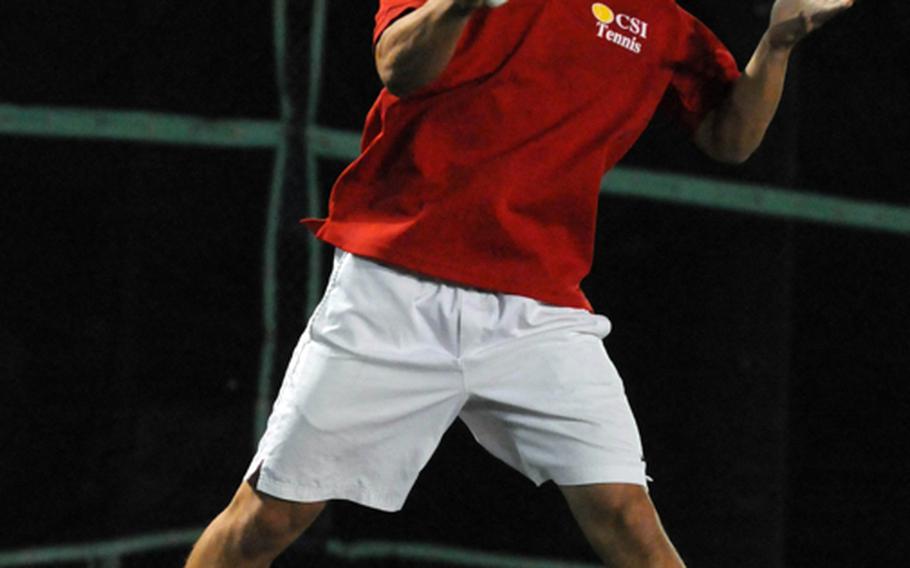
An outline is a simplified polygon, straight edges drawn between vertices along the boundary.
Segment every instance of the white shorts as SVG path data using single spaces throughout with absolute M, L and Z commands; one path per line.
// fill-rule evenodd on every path
M 249 480 L 258 469 L 257 490 L 282 499 L 301 502 L 343 499 L 385 511 L 399 511 L 423 467 L 456 417 L 460 417 L 485 449 L 538 484 L 551 480 L 558 484 L 623 483 L 647 485 L 639 433 L 618 374 L 601 342 L 612 326 L 607 318 L 580 309 L 552 306 L 526 297 L 467 288 L 401 270 L 338 249 L 326 292 L 313 314 L 295 350 L 257 452 L 244 478 Z

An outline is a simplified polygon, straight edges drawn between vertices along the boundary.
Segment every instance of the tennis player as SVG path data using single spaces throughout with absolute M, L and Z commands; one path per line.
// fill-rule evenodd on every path
M 677 118 L 707 155 L 722 162 L 743 163 L 759 145 L 779 103 L 790 51 L 808 33 L 851 5 L 852 0 L 776 0 L 768 28 L 743 73 L 717 36 L 671 0 L 380 0 L 374 36 L 375 65 L 385 86 L 366 118 L 361 155 L 341 174 L 331 193 L 328 218 L 303 220 L 316 236 L 335 247 L 334 265 L 325 294 L 306 327 L 291 360 L 259 448 L 232 502 L 207 528 L 188 559 L 188 567 L 265 567 L 310 525 L 330 499 L 344 499 L 385 511 L 397 511 L 447 428 L 459 416 L 484 448 L 538 485 L 551 479 L 558 485 L 585 536 L 606 565 L 621 567 L 675 567 L 684 565 L 665 533 L 649 496 L 639 434 L 619 376 L 603 347 L 611 322 L 593 311 L 579 284 L 591 267 L 599 182 L 634 143 L 660 105 Z

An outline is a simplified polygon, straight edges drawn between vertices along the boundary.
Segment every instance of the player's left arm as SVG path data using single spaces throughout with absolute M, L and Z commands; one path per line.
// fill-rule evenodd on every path
M 726 163 L 741 163 L 747 160 L 759 146 L 777 110 L 783 89 L 788 62 L 793 49 L 800 40 L 836 15 L 852 6 L 854 0 L 776 0 L 771 13 L 770 24 L 742 75 L 737 81 L 726 100 L 716 109 L 707 114 L 696 130 L 694 140 L 696 145 L 710 157 Z

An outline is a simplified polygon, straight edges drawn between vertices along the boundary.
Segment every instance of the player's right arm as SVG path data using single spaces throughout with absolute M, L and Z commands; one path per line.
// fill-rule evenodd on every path
M 462 32 L 470 16 L 474 10 L 484 5 L 485 0 L 428 0 L 424 5 L 393 22 L 381 35 L 374 51 L 375 62 L 380 79 L 393 95 L 404 97 L 427 85 L 439 77 L 450 61 Z

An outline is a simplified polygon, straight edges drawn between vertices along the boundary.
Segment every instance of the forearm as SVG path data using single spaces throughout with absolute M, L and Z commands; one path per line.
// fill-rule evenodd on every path
M 769 34 L 765 34 L 757 47 L 742 76 L 738 79 L 726 101 L 717 109 L 708 115 L 696 134 L 696 141 L 710 156 L 720 161 L 731 163 L 743 163 L 760 145 L 780 103 L 791 49 L 790 47 L 773 47 Z
M 451 59 L 462 32 L 477 2 L 453 0 L 429 0 L 425 5 L 398 20 L 385 31 L 376 47 L 375 58 L 378 73 L 385 86 L 396 96 L 405 96 L 432 82 L 442 73 Z

